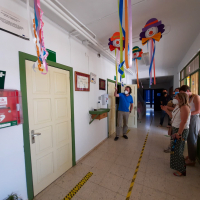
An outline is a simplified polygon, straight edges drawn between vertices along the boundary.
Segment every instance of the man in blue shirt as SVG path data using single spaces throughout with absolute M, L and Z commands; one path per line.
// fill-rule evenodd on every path
M 132 91 L 131 92 L 131 87 L 127 86 L 126 85 L 124 93 L 121 93 L 117 94 L 117 87 L 115 90 L 114 96 L 117 97 L 119 97 L 119 101 L 118 116 L 118 121 L 116 133 L 116 136 L 114 140 L 117 141 L 119 138 L 120 132 L 122 132 L 122 127 L 123 129 L 123 136 L 125 139 L 129 139 L 128 138 L 126 134 L 128 129 L 128 121 L 129 115 L 131 112 L 133 108 L 133 99 L 131 95 L 130 95 Z M 130 106 L 130 111 L 129 109 Z

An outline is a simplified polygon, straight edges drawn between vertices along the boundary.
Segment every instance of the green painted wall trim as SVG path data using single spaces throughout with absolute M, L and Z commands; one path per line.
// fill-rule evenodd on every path
M 28 198 L 29 200 L 33 200 L 34 196 L 33 188 L 32 171 L 31 158 L 29 134 L 29 127 L 28 114 L 27 97 L 26 78 L 26 74 L 25 61 L 28 60 L 35 62 L 36 62 L 37 58 L 36 56 L 31 55 L 21 52 L 19 52 L 19 62 L 20 80 L 22 97 L 23 117 L 24 118 L 23 129 L 24 148 L 25 160 L 26 177 Z M 75 150 L 75 140 L 74 119 L 74 104 L 73 83 L 73 68 L 60 64 L 50 61 L 48 61 L 49 66 L 50 66 L 58 68 L 69 71 L 70 73 L 70 91 L 71 111 L 71 121 L 72 141 L 72 160 L 73 166 L 76 165 Z
M 186 79 L 186 68 L 199 54 L 199 69 L 200 67 L 200 51 L 198 51 L 198 53 L 194 56 L 193 57 L 186 65 L 180 72 L 180 81 L 182 81 L 185 77 Z M 181 80 L 181 72 L 184 71 L 184 76 Z M 192 74 L 187 75 L 189 76 Z M 198 71 L 197 69 L 196 71 Z M 192 73 L 194 73 L 193 71 Z
M 56 52 L 53 51 L 49 49 L 45 49 L 47 50 L 49 54 L 47 58 L 48 61 L 51 61 L 56 62 Z

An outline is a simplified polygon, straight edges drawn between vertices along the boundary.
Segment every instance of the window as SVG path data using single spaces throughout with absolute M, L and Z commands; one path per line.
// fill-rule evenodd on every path
M 184 85 L 184 80 L 181 81 L 181 86 Z
M 186 84 L 190 87 L 190 76 L 188 76 L 186 80 Z
M 194 60 L 194 70 L 195 72 L 198 68 L 199 70 L 199 54 Z
M 198 94 L 198 82 L 199 72 L 194 73 L 196 74 L 191 75 L 191 92 L 195 94 Z
M 184 77 L 184 70 L 182 70 L 180 76 L 181 74 L 181 81 Z

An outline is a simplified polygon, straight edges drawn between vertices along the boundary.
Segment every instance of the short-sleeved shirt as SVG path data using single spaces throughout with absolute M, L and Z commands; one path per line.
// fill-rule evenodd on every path
M 119 93 L 119 105 L 118 110 L 121 111 L 125 112 L 129 112 L 129 108 L 131 103 L 133 103 L 133 99 L 131 95 L 127 96 L 123 93 Z
M 166 106 L 169 101 L 172 100 L 171 96 L 167 95 L 166 97 L 164 96 L 161 97 L 160 100 L 161 101 L 163 106 Z

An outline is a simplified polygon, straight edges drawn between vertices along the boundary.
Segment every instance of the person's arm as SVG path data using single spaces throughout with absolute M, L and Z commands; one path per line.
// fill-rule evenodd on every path
M 133 107 L 133 103 L 131 103 L 130 108 L 130 114 L 132 111 Z
M 196 111 L 191 112 L 191 115 L 195 115 L 200 113 L 200 98 L 197 94 L 194 98 L 193 102 L 194 100 L 195 110 Z
M 180 139 L 179 138 L 181 137 L 180 134 L 181 136 L 184 129 L 185 129 L 185 125 L 187 122 L 189 115 L 190 110 L 189 109 L 187 106 L 182 106 L 180 109 L 180 111 L 181 123 L 180 123 L 178 132 L 176 134 L 176 138 Z
M 162 106 L 161 104 L 161 109 L 165 111 L 169 116 L 171 119 L 172 117 L 172 112 L 167 109 L 167 106 Z
M 168 110 L 173 111 L 174 109 L 174 107 L 172 107 L 166 106 Z
M 117 88 L 115 88 L 114 96 L 117 97 L 119 97 L 119 94 L 117 94 Z

